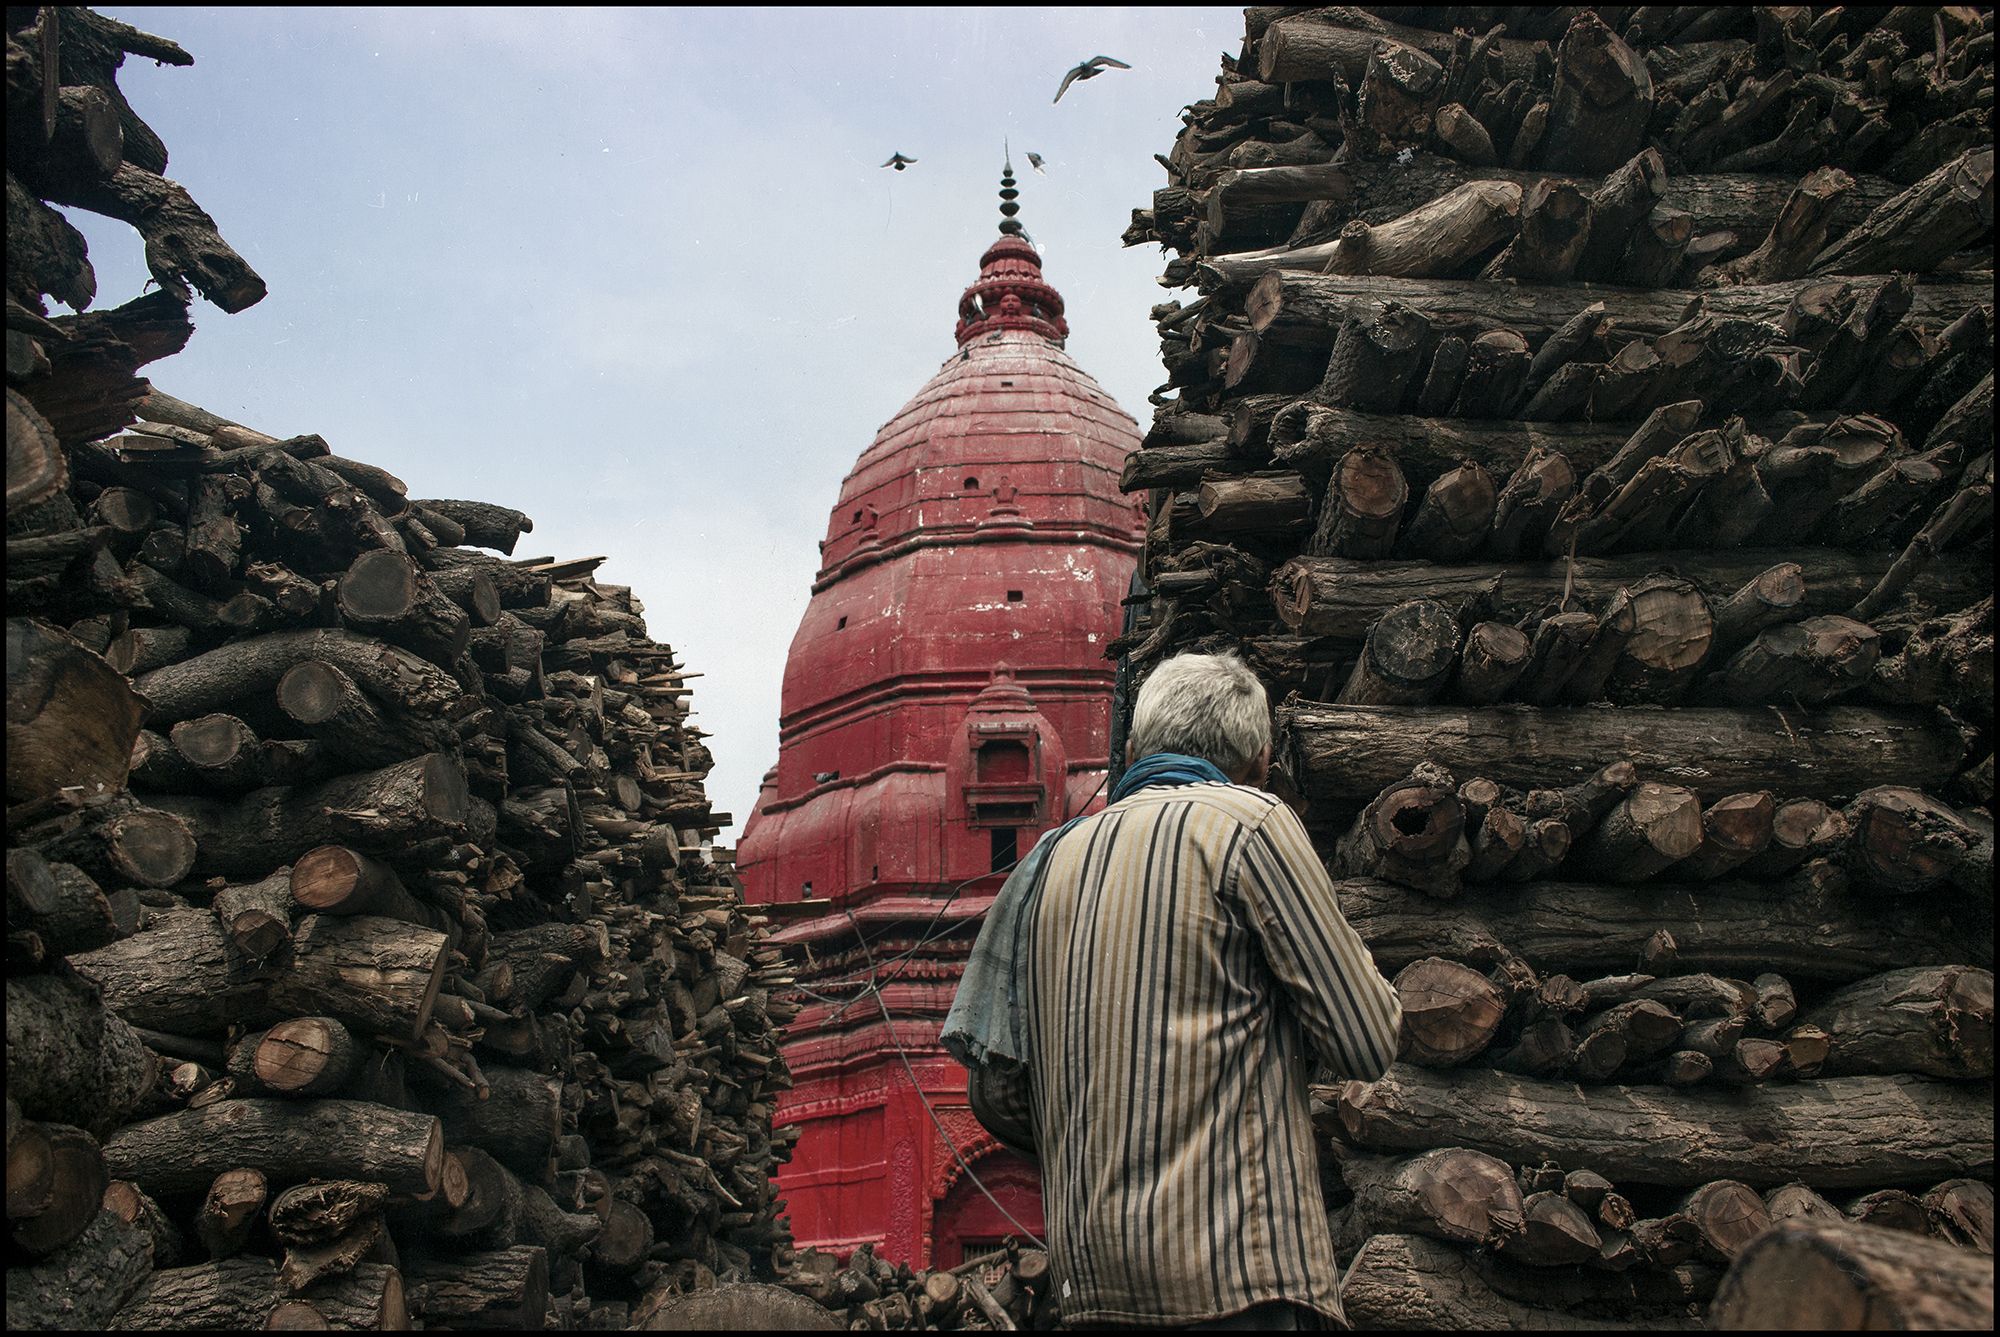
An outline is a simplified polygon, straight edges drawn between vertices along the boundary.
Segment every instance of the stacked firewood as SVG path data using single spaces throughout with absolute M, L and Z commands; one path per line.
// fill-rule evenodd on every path
M 912 1270 L 907 1263 L 892 1264 L 874 1254 L 873 1245 L 860 1245 L 842 1262 L 835 1255 L 811 1248 L 794 1252 L 785 1261 L 784 1286 L 845 1318 L 851 1330 L 885 1331 L 1036 1330 L 1054 1328 L 1059 1317 L 1049 1283 L 1049 1256 L 1041 1249 L 1010 1246 L 949 1269 Z
M 784 964 L 707 845 L 724 821 L 702 792 L 711 757 L 688 718 L 689 674 L 650 636 L 631 590 L 595 579 L 600 560 L 509 559 L 529 517 L 478 501 L 414 499 L 388 470 L 336 454 L 317 436 L 272 437 L 154 391 L 134 372 L 186 338 L 187 280 L 252 301 L 262 288 L 158 169 L 165 157 L 110 80 L 122 51 L 187 62 L 177 47 L 75 8 L 9 11 L 7 1018 L 9 1327 L 623 1327 L 632 1305 L 657 1288 L 770 1275 L 771 1249 L 789 1239 L 770 1176 L 789 1148 L 770 1134 L 772 1102 L 789 1083 L 778 1046 Z M 87 303 L 88 258 L 44 200 L 116 211 L 132 197 L 161 293 L 108 313 L 48 318 L 42 297 Z M 17 212 L 50 246 L 16 250 Z
M 1383 1081 L 1320 1087 L 1317 1108 L 1351 1317 L 1364 1327 L 1699 1323 L 1731 1260 L 1835 1221 L 1798 1256 L 1853 1258 L 1844 1295 L 1896 1310 L 1992 1241 L 1992 26 L 1985 9 L 1569 8 L 1248 9 L 1246 40 L 1163 163 L 1172 179 L 1126 235 L 1176 250 L 1162 283 L 1199 291 L 1155 309 L 1168 379 L 1125 485 L 1149 491 L 1148 618 L 1119 645 L 1139 671 L 1183 649 L 1241 652 L 1279 700 L 1276 783 L 1305 813 L 1354 924 L 1405 1000 L 1403 1059 Z M 1781 1258 L 1732 1279 L 1716 1317 L 1772 1319 Z

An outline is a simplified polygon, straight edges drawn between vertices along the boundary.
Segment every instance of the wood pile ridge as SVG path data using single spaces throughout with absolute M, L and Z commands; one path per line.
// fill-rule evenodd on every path
M 1138 672 L 1181 650 L 1240 652 L 1276 704 L 1276 786 L 1305 813 L 1353 924 L 1404 997 L 1404 1052 L 1385 1079 L 1319 1086 L 1315 1107 L 1350 1316 L 1359 1327 L 1845 1326 L 1868 1316 L 1915 1327 L 1992 1323 L 1993 285 L 1992 10 L 1981 7 L 1255 7 L 1212 95 L 1187 107 L 1162 187 L 1125 236 L 1172 252 L 1162 284 L 1195 290 L 1154 309 L 1168 379 L 1124 483 L 1150 498 L 1142 623 L 1115 646 Z
M 7 11 L 7 1321 L 9 1329 L 622 1327 L 650 1295 L 771 1276 L 772 1251 L 790 1241 L 770 1177 L 790 1142 L 771 1138 L 771 1107 L 789 1081 L 779 1048 L 785 966 L 709 843 L 721 825 L 702 789 L 712 758 L 687 718 L 691 674 L 648 632 L 631 590 L 597 580 L 598 559 L 511 558 L 528 516 L 480 501 L 415 499 L 389 470 L 338 454 L 319 436 L 271 437 L 153 390 L 136 370 L 186 343 L 191 288 L 232 312 L 260 298 L 264 286 L 165 170 L 165 149 L 119 94 L 113 74 L 126 54 L 187 65 L 181 48 L 80 8 Z M 124 218 L 142 233 L 158 292 L 97 312 L 85 246 L 52 202 Z M 45 296 L 82 312 L 49 316 Z
M 857 1247 L 844 1260 L 814 1247 L 786 1253 L 782 1285 L 846 1319 L 849 1330 L 886 1331 L 1048 1330 L 1057 1327 L 1059 1315 L 1049 1277 L 1050 1261 L 1044 1249 L 1021 1247 L 1011 1239 L 1004 1248 L 969 1260 L 953 1269 L 913 1269 L 906 1263 L 893 1264 L 875 1255 L 872 1244 Z

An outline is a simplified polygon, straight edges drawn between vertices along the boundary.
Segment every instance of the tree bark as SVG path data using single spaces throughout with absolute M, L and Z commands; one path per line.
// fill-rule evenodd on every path
M 1679 968 L 1739 975 L 1774 970 L 1796 980 L 1848 983 L 1898 967 L 1992 960 L 1990 921 L 1930 904 L 1891 903 L 1860 909 L 1838 892 L 1724 881 L 1694 887 L 1650 885 L 1640 888 L 1567 883 L 1535 883 L 1515 889 L 1491 887 L 1476 900 L 1412 904 L 1407 890 L 1369 878 L 1336 882 L 1344 912 L 1385 972 L 1435 954 L 1475 962 L 1516 954 L 1542 969 L 1580 977 L 1629 968 L 1653 933 L 1665 927 L 1677 939 Z
M 269 1177 L 261 1170 L 249 1168 L 223 1170 L 210 1184 L 194 1221 L 195 1234 L 213 1261 L 231 1258 L 242 1252 L 259 1226 L 270 1196 Z
M 244 1166 L 291 1179 L 301 1175 L 382 1182 L 393 1192 L 423 1196 L 436 1188 L 443 1152 L 442 1129 L 436 1118 L 349 1100 L 284 1101 L 239 1098 L 122 1127 L 105 1145 L 106 1163 L 118 1177 L 130 1180 L 156 1195 L 202 1189 L 220 1172 Z
M 1668 1093 L 1641 1087 L 1591 1087 L 1470 1070 L 1445 1074 L 1400 1067 L 1373 1084 L 1356 1082 L 1318 1090 L 1326 1101 L 1327 1128 L 1354 1145 L 1382 1151 L 1447 1141 L 1515 1162 L 1548 1156 L 1562 1163 L 1593 1165 L 1622 1183 L 1669 1185 L 1732 1178 L 1751 1185 L 1772 1185 L 1800 1178 L 1834 1187 L 1933 1182 L 1940 1175 L 1988 1173 L 1992 1161 L 1993 1123 L 1978 1091 L 1911 1076 L 1842 1078 L 1721 1091 L 1698 1088 Z M 1774 1143 L 1765 1132 L 1774 1118 L 1814 1135 Z M 1629 1135 L 1638 1119 L 1653 1133 L 1642 1140 Z M 1497 1107 L 1517 1112 L 1505 1121 L 1491 1117 Z
M 10 1236 L 16 1248 L 31 1257 L 45 1257 L 65 1248 L 87 1231 L 98 1216 L 109 1180 L 104 1157 L 97 1141 L 81 1128 L 50 1123 L 39 1128 L 49 1147 L 50 1187 L 46 1200 L 33 1210 L 9 1219 Z
M 1993 986 L 1991 970 L 1967 966 L 1904 968 L 1859 981 L 1821 1000 L 1805 1017 L 1806 1023 L 1821 1028 L 1830 1037 L 1830 1049 L 1822 1071 L 1830 1076 L 1901 1072 L 1960 1079 L 1989 1078 L 1993 1073 Z
M 1497 497 L 1493 476 L 1483 467 L 1475 463 L 1460 466 L 1432 482 L 1399 542 L 1397 550 L 1402 556 L 1452 562 L 1469 556 L 1486 541 L 1493 521 Z
M 342 630 L 314 630 L 276 633 L 235 642 L 140 676 L 135 685 L 150 705 L 149 719 L 156 726 L 219 709 L 238 699 L 270 693 L 294 666 L 309 661 L 326 662 L 349 674 L 378 700 L 416 716 L 444 714 L 464 691 L 448 673 L 417 655 L 373 638 Z
M 86 801 L 81 809 L 18 831 L 14 837 L 19 843 L 32 846 L 51 863 L 71 863 L 98 881 L 152 887 L 170 887 L 185 879 L 194 865 L 198 850 L 186 824 L 172 813 L 143 804 L 126 791 L 113 791 Z
M 1429 958 L 1403 968 L 1393 981 L 1403 1005 L 1402 1057 L 1427 1067 L 1449 1067 L 1461 1064 L 1484 1050 L 1496 1036 L 1507 1006 L 1498 988 L 1485 976 L 1461 964 L 1439 958 Z
M 1702 840 L 1699 848 L 1679 865 L 1679 876 L 1708 881 L 1732 872 L 1763 851 L 1770 843 L 1776 806 L 1768 790 L 1727 796 L 1714 802 L 1702 814 Z
M 1873 890 L 1893 895 L 1909 895 L 1925 891 L 1949 878 L 1977 842 L 1977 834 L 1951 810 L 1913 787 L 1887 784 L 1858 793 L 1843 814 L 1852 833 L 1846 854 L 1848 868 Z
M 1278 708 L 1278 752 L 1309 805 L 1365 802 L 1425 761 L 1523 789 L 1593 774 L 1607 755 L 1631 761 L 1643 774 L 1669 771 L 1708 801 L 1780 780 L 1789 791 L 1808 796 L 1850 793 L 1874 779 L 1935 788 L 1954 775 L 1964 749 L 1956 734 L 1921 718 L 1847 707 L 1786 713 L 1782 723 L 1767 710 L 1685 709 L 1655 712 L 1589 706 L 1561 709 L 1343 706 L 1299 701 Z
M 336 664 L 314 660 L 293 666 L 278 680 L 276 701 L 285 714 L 342 757 L 362 767 L 385 767 L 423 753 L 449 750 L 455 739 L 441 717 L 409 715 L 383 710 Z
M 6 983 L 7 1094 L 29 1118 L 76 1124 L 100 1133 L 117 1127 L 152 1090 L 157 1062 L 128 1023 L 101 1002 L 96 991 L 68 974 L 9 974 Z
M 44 797 L 68 786 L 81 786 L 88 795 L 117 789 L 125 785 L 133 744 L 139 729 L 142 704 L 123 675 L 69 635 L 37 619 L 7 619 L 7 796 L 10 804 Z
M 1455 702 L 1467 705 L 1490 705 L 1505 698 L 1529 667 L 1531 646 L 1527 636 L 1503 622 L 1486 621 L 1475 624 L 1467 634 L 1453 684 L 1448 694 Z
M 1354 559 L 1386 556 L 1393 546 L 1408 493 L 1407 484 L 1392 455 L 1365 444 L 1352 449 L 1339 461 L 1320 506 L 1320 513 L 1307 551 Z
M 1371 629 L 1350 677 L 1337 698 L 1341 703 L 1357 705 L 1415 705 L 1437 698 L 1449 680 L 1458 656 L 1459 629 L 1450 612 L 1441 605 L 1428 600 L 1414 600 L 1389 610 Z
M 1781 1326 L 1826 1331 L 1882 1326 L 1902 1328 L 1985 1330 L 1993 1325 L 1992 1263 L 1988 1256 L 1904 1233 L 1854 1224 L 1792 1221 L 1781 1224 L 1747 1246 L 1716 1295 L 1710 1314 L 1710 1325 L 1721 1330 L 1766 1330 Z
M 345 1086 L 364 1060 L 364 1050 L 342 1023 L 331 1017 L 313 1016 L 287 1019 L 264 1031 L 246 1036 L 230 1050 L 230 1071 L 251 1088 L 282 1096 L 304 1097 L 329 1095 Z
M 1358 307 L 1345 315 L 1316 399 L 1328 405 L 1373 412 L 1395 412 L 1418 368 L 1427 339 L 1428 324 L 1418 312 L 1396 303 L 1386 302 Z
M 447 1258 L 411 1260 L 405 1267 L 410 1308 L 429 1326 L 541 1329 L 549 1302 L 547 1252 L 539 1247 L 522 1246 L 482 1254 L 462 1254 Z
M 1810 267 L 1813 273 L 1883 273 L 1893 271 L 1926 272 L 1991 230 L 1993 214 L 1993 159 L 1991 146 L 1966 152 L 1874 210 L 1867 219 L 1817 254 Z
M 1680 1276 L 1662 1282 L 1639 1270 L 1618 1276 L 1582 1270 L 1516 1269 L 1419 1236 L 1386 1234 L 1370 1238 L 1353 1258 L 1342 1280 L 1342 1301 L 1349 1321 L 1361 1329 L 1450 1331 L 1541 1330 L 1589 1332 L 1672 1328 L 1699 1329 L 1700 1293 L 1673 1294 Z
M 1601 607 L 1620 590 L 1667 564 L 1709 599 L 1726 599 L 1775 562 L 1778 551 L 1741 550 L 1730 553 L 1681 552 L 1620 558 L 1581 558 L 1570 562 L 1468 564 L 1446 567 L 1404 560 L 1360 561 L 1334 556 L 1303 555 L 1284 564 L 1272 576 L 1272 600 L 1286 626 L 1297 634 L 1359 642 L 1382 612 L 1411 599 L 1428 598 L 1454 605 L 1477 598 L 1498 582 L 1500 587 L 1487 616 L 1525 616 L 1570 596 L 1572 606 Z M 1890 563 L 1887 556 L 1795 547 L 1782 554 L 1813 573 L 1798 610 L 1799 616 L 1846 611 L 1846 605 L 1869 588 Z M 1959 607 L 1984 596 L 1975 564 L 1945 559 L 1919 578 L 1914 593 L 1938 606 Z
M 1335 1147 L 1334 1154 L 1343 1184 L 1353 1196 L 1338 1243 L 1345 1253 L 1370 1235 L 1409 1233 L 1474 1247 L 1497 1247 L 1519 1236 L 1525 1227 L 1522 1194 L 1509 1167 L 1489 1156 L 1456 1148 L 1433 1150 L 1402 1161 Z
M 111 1211 L 100 1210 L 87 1229 L 70 1245 L 31 1265 L 6 1270 L 6 1326 L 13 1331 L 50 1330 L 101 1331 L 153 1271 L 153 1239 L 143 1228 L 127 1222 Z

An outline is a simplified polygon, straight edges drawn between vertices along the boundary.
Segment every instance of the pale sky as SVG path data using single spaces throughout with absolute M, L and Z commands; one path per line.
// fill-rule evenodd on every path
M 1163 299 L 1158 248 L 1121 249 L 1118 235 L 1159 186 L 1182 106 L 1212 92 L 1221 53 L 1241 45 L 1241 9 L 165 9 L 110 7 L 101 12 L 178 42 L 196 58 L 186 69 L 127 59 L 120 87 L 169 147 L 169 168 L 270 285 L 264 302 L 232 317 L 198 299 L 189 349 L 144 371 L 163 390 L 272 434 L 321 433 L 337 452 L 393 470 L 417 496 L 463 497 L 515 506 L 535 519 L 516 556 L 606 554 L 599 579 L 634 587 L 653 633 L 696 672 L 694 707 L 717 761 L 707 792 L 740 825 L 776 752 L 781 675 L 841 480 L 879 428 L 951 353 L 956 301 L 995 232 L 1003 138 L 1012 139 L 1026 225 L 1068 307 L 1070 353 L 1143 425 L 1162 374 L 1148 309 Z M 147 276 L 131 229 L 70 209 L 89 241 L 103 307 L 137 296 Z M 1100 52 L 1130 62 L 1051 100 L 1066 68 Z M 878 168 L 895 151 L 919 160 L 903 174 Z M 1049 175 L 1029 172 L 1025 151 L 1041 153 Z

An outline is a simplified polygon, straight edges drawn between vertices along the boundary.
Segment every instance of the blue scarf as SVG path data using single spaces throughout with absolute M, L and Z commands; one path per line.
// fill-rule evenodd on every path
M 1026 1012 L 1020 994 L 1028 931 L 1041 890 L 1048 856 L 1059 839 L 1084 818 L 1078 817 L 1045 835 L 1010 874 L 989 909 L 941 1032 L 943 1046 L 967 1068 L 980 1064 L 1025 1064 L 1028 1052 Z M 1129 766 L 1110 795 L 1113 805 L 1146 788 L 1213 782 L 1229 783 L 1229 777 L 1206 759 L 1177 753 L 1154 753 Z

